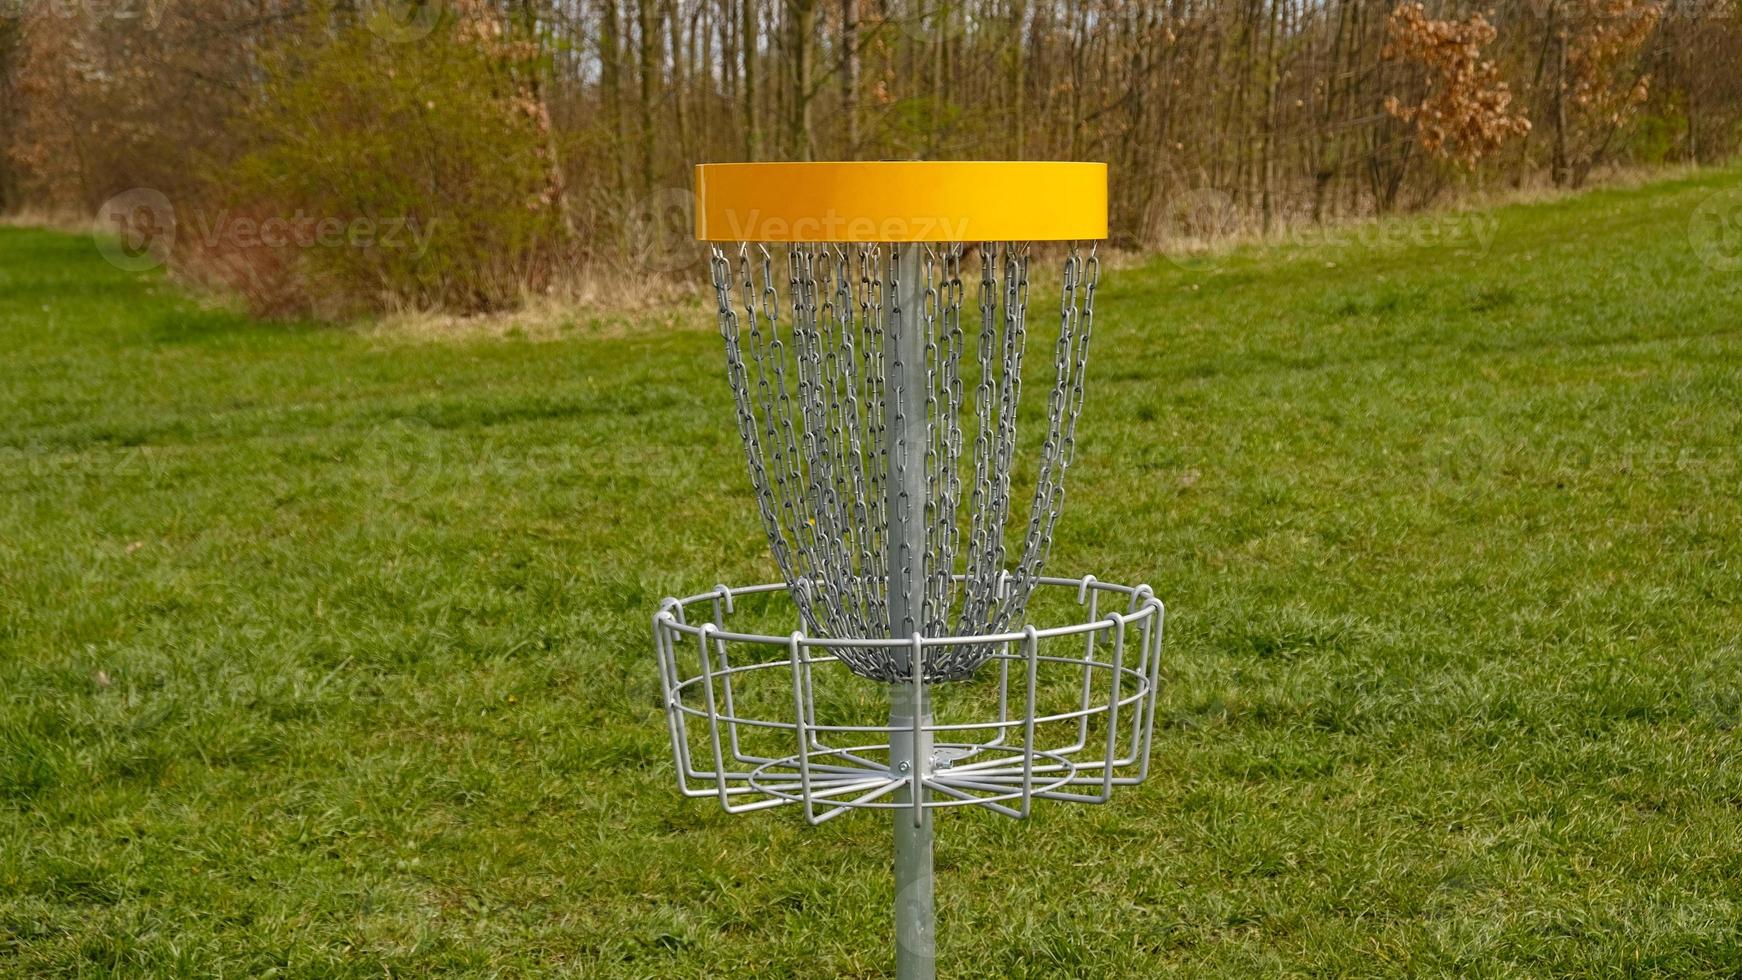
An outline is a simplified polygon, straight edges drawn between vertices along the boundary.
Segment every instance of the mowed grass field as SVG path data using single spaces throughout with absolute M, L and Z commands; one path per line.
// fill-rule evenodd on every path
M 938 819 L 941 973 L 1008 977 L 1742 975 L 1742 276 L 1699 223 L 1742 196 L 1742 173 L 1732 171 L 1542 203 L 1389 224 L 1319 241 L 1106 270 L 1079 446 L 1051 571 L 1152 584 L 1169 605 L 1169 628 L 1152 779 L 1101 808 L 1042 803 L 1028 822 L 954 811 Z M 473 975 L 881 977 L 890 969 L 888 826 L 879 814 L 852 815 L 813 830 L 790 810 L 734 817 L 675 794 L 647 624 L 661 596 L 773 578 L 735 436 L 716 331 L 701 304 L 635 325 L 577 323 L 558 338 L 419 339 L 371 330 L 255 323 L 107 265 L 86 238 L 0 228 L 0 971 L 14 975 Z

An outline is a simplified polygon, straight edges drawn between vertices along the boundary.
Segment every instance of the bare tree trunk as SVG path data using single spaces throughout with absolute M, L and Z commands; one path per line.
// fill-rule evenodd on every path
M 622 58 L 617 0 L 598 0 L 600 24 L 598 47 L 601 60 L 601 96 L 609 133 L 614 141 L 611 153 L 614 163 L 615 187 L 621 191 L 628 186 L 627 164 L 628 156 L 621 149 L 625 144 L 620 67 Z
M 787 117 L 786 147 L 790 158 L 804 160 L 812 158 L 810 116 L 812 99 L 811 82 L 811 51 L 816 15 L 816 0 L 786 0 L 787 34 L 785 58 L 790 68 L 790 94 L 786 101 Z
M 1069 92 L 1067 126 L 1069 159 L 1078 159 L 1082 156 L 1080 147 L 1082 123 L 1082 91 L 1084 87 L 1083 68 L 1085 60 L 1086 38 L 1086 23 L 1085 0 L 1072 0 L 1070 21 L 1067 27 L 1071 34 L 1071 41 L 1068 49 L 1070 85 Z
M 858 119 L 858 101 L 860 66 L 858 27 L 858 0 L 841 0 L 842 33 L 841 38 L 840 94 L 841 102 L 839 109 L 842 122 L 842 159 L 856 158 L 859 142 Z
M 708 153 L 714 144 L 713 131 L 716 115 L 710 102 L 716 91 L 708 81 L 717 77 L 714 44 L 716 36 L 714 25 L 715 8 L 712 0 L 700 0 L 696 34 L 699 39 L 699 60 L 692 59 L 697 66 L 698 75 L 702 82 L 695 93 L 695 107 L 698 119 L 697 128 L 697 139 L 701 152 Z M 722 88 L 728 84 L 722 78 Z
M 756 79 L 757 73 L 758 43 L 757 17 L 754 0 L 741 0 L 740 6 L 741 16 L 740 40 L 743 51 L 743 109 L 745 118 L 744 139 L 744 159 L 753 161 L 759 158 L 760 150 L 759 106 Z
M 688 113 L 685 98 L 687 90 L 685 44 L 686 32 L 681 14 L 680 0 L 667 0 L 665 16 L 669 21 L 670 76 L 669 83 L 673 97 L 671 101 L 680 159 L 686 161 L 693 159 Z
M 1280 16 L 1279 3 L 1274 0 L 1270 6 L 1265 56 L 1267 78 L 1261 151 L 1261 211 L 1263 231 L 1267 234 L 1272 230 L 1275 217 L 1275 152 L 1277 117 L 1277 91 L 1280 80 L 1276 59 L 1276 38 Z
M 1687 145 L 1686 156 L 1689 162 L 1698 167 L 1701 163 L 1698 136 L 1699 129 L 1700 107 L 1698 100 L 1697 86 L 1689 84 L 1686 89 L 1686 137 Z
M 660 68 L 659 59 L 662 10 L 659 0 L 637 0 L 639 35 L 639 102 L 638 106 L 640 155 L 639 189 L 644 199 L 652 197 L 656 164 L 655 158 L 654 105 L 657 93 L 657 74 Z
M 1336 85 L 1335 73 L 1340 69 L 1348 42 L 1347 33 L 1351 21 L 1349 7 L 1359 0 L 1340 0 L 1337 4 L 1337 23 L 1327 64 L 1330 70 L 1323 82 L 1324 88 L 1314 136 L 1314 193 L 1312 205 L 1312 221 L 1322 223 L 1326 218 L 1326 202 L 1335 205 L 1335 178 L 1340 169 L 1342 154 L 1342 135 L 1333 130 L 1338 93 L 1343 90 Z
M 0 214 L 6 213 L 18 204 L 17 172 L 11 156 L 13 137 L 13 121 L 18 110 L 13 82 L 18 56 L 21 21 L 17 19 L 0 20 Z
M 1567 119 L 1565 99 L 1566 87 L 1567 47 L 1566 29 L 1560 26 L 1555 36 L 1556 54 L 1556 75 L 1553 94 L 1554 139 L 1551 174 L 1554 185 L 1559 188 L 1567 183 L 1569 176 L 1567 144 Z M 1556 31 L 1558 19 L 1551 21 L 1550 29 Z M 1558 12 L 1558 5 L 1550 10 Z
M 1026 128 L 1027 120 L 1026 101 L 1028 49 L 1024 42 L 1027 17 L 1026 0 L 1013 0 L 1012 24 L 1009 38 L 1014 47 L 1009 53 L 1011 58 L 1010 91 L 1009 97 L 1012 117 L 1012 158 L 1021 160 L 1026 158 Z

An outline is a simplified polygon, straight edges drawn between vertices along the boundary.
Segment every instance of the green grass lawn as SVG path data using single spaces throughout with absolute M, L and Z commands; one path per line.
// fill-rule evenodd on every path
M 871 813 L 809 829 L 791 810 L 734 817 L 675 794 L 647 624 L 660 596 L 773 578 L 736 442 L 717 335 L 703 306 L 647 330 L 575 328 L 556 340 L 415 341 L 336 327 L 263 325 L 183 297 L 158 277 L 118 273 L 81 237 L 0 228 L 0 970 L 17 975 L 559 973 L 598 977 L 883 976 L 889 968 L 889 828 Z M 1700 260 L 1689 219 L 1714 193 L 1742 194 L 1734 172 L 1387 227 L 1393 233 L 1106 272 L 1077 463 L 1051 571 L 1154 584 L 1171 614 L 1152 780 L 1099 808 L 1040 802 L 1029 822 L 952 811 L 938 819 L 940 971 L 951 976 L 1742 975 L 1742 274 Z

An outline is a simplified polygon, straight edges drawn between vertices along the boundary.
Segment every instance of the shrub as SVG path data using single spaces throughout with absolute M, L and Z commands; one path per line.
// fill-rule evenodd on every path
M 302 39 L 267 56 L 262 97 L 244 116 L 251 151 L 225 173 L 225 198 L 246 220 L 225 216 L 207 223 L 199 242 L 202 270 L 274 313 L 287 292 L 277 281 L 253 283 L 248 276 L 263 269 L 279 277 L 288 265 L 313 311 L 337 315 L 381 309 L 438 307 L 465 312 L 506 308 L 545 286 L 567 236 L 554 145 L 541 103 L 523 79 L 533 46 L 512 41 L 502 23 L 480 9 L 453 7 L 426 37 L 410 42 L 376 34 L 366 22 L 333 29 L 330 12 L 317 11 Z M 264 249 L 290 250 L 288 263 L 255 254 Z M 269 240 L 262 221 L 279 219 Z

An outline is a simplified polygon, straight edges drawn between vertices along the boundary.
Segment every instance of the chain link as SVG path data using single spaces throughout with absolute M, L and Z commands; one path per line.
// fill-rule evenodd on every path
M 892 505 L 925 522 L 925 582 L 893 585 L 923 599 L 915 628 L 927 635 L 983 635 L 1007 630 L 1020 619 L 1049 554 L 1076 443 L 1099 263 L 1092 246 L 1086 260 L 1072 244 L 1064 262 L 1058 335 L 1035 489 L 1013 568 L 1006 543 L 1026 341 L 1029 255 L 1025 243 L 977 243 L 979 330 L 964 331 L 963 246 L 793 243 L 784 256 L 789 305 L 782 310 L 773 254 L 760 244 L 712 249 L 711 268 L 740 438 L 770 549 L 808 631 L 817 636 L 887 638 L 890 568 L 911 569 L 912 563 L 890 555 L 888 481 L 923 465 L 926 495 L 920 515 L 905 510 L 921 504 L 900 494 Z M 924 332 L 925 438 L 912 452 L 889 458 L 886 378 L 902 376 L 886 337 L 904 319 Z M 904 679 L 892 650 L 848 647 L 839 654 L 853 672 L 886 682 Z M 986 657 L 981 647 L 928 652 L 926 681 L 968 677 Z M 920 248 L 921 310 L 895 309 L 901 248 Z

